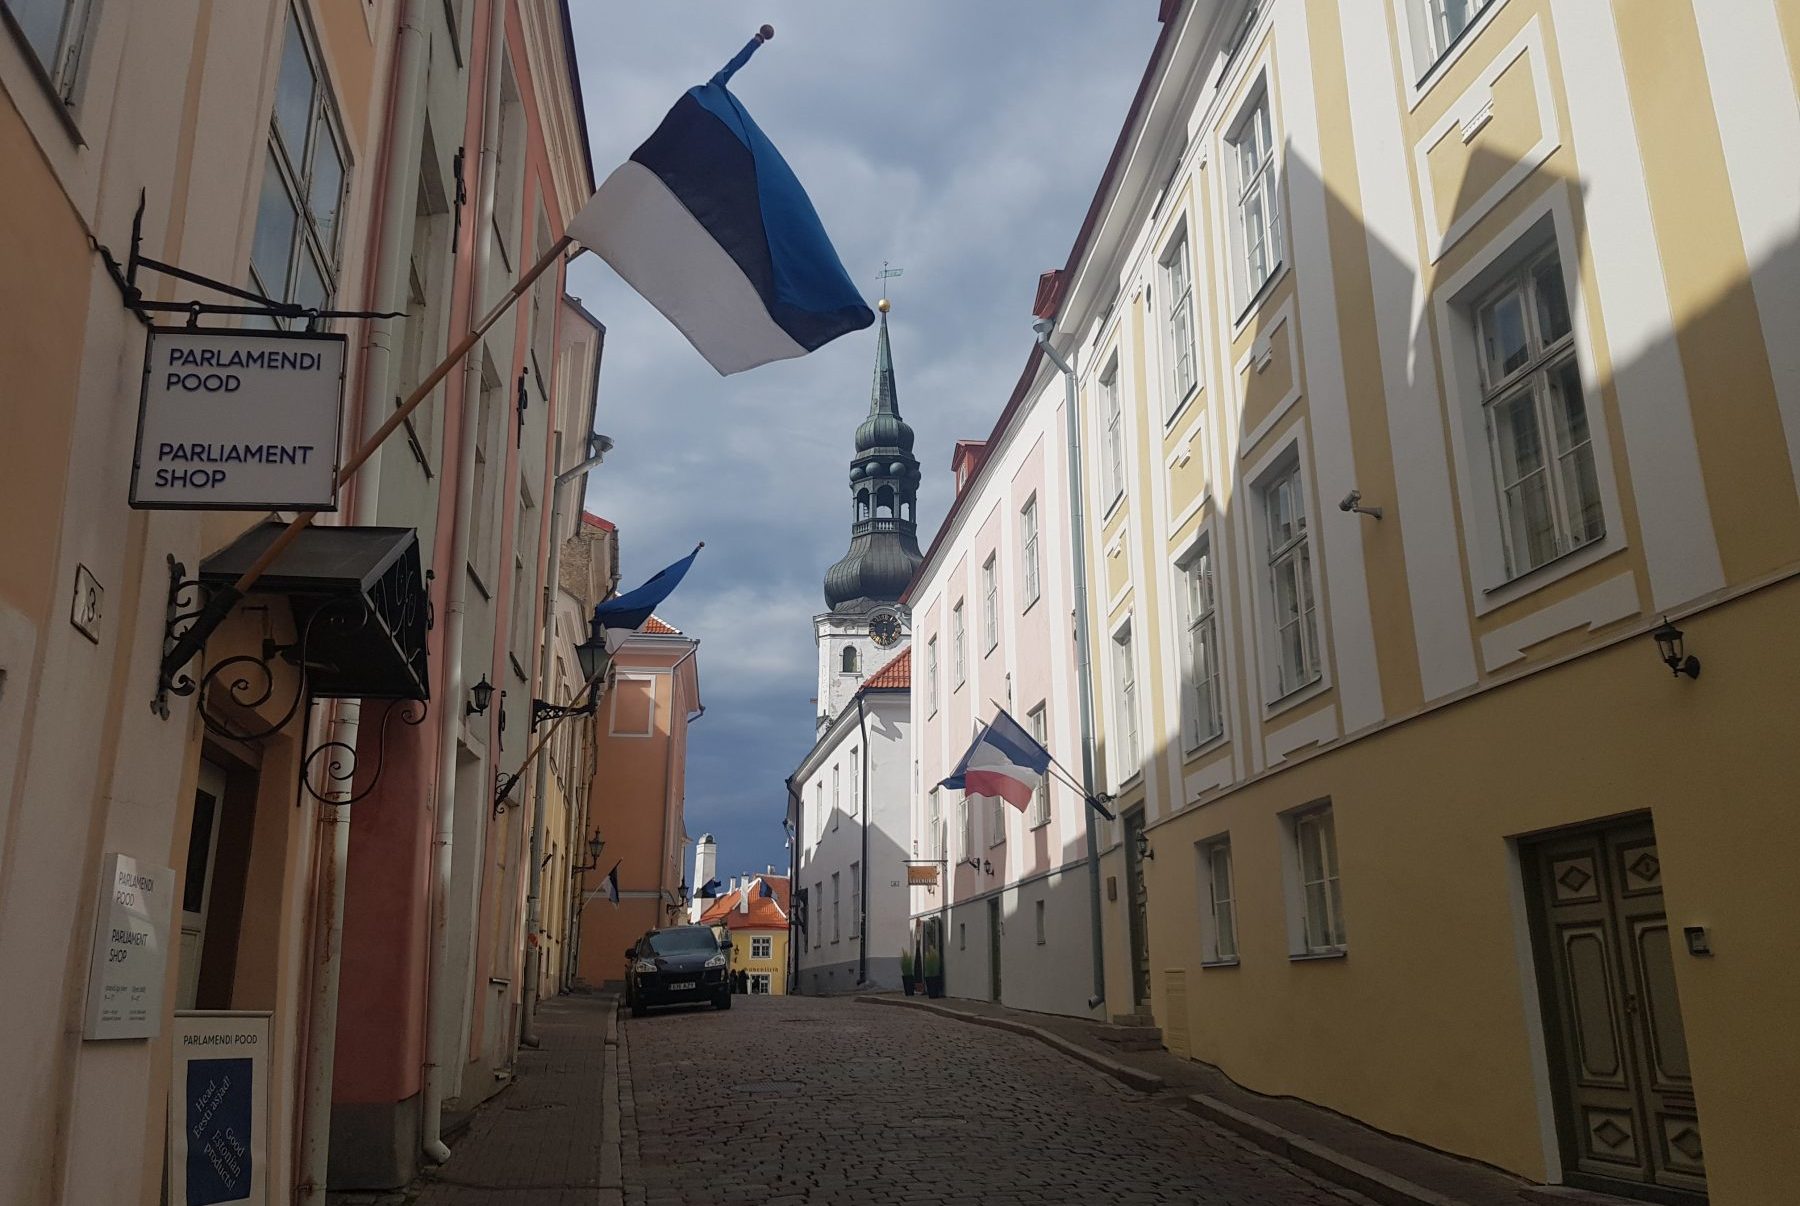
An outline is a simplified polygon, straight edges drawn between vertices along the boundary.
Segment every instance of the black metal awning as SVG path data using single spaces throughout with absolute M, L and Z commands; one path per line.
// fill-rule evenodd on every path
M 429 602 L 422 576 L 417 531 L 408 527 L 306 527 L 252 588 L 252 592 L 288 595 L 298 630 L 297 654 L 304 662 L 307 686 L 314 698 L 429 699 L 426 636 L 429 626 Z M 198 577 L 205 587 L 230 586 L 287 526 L 270 520 L 253 528 L 225 548 L 203 559 Z

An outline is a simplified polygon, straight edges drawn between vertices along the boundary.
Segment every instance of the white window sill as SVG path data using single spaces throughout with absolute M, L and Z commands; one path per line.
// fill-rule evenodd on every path
M 1204 969 L 1234 968 L 1240 966 L 1240 961 L 1236 956 L 1228 958 L 1208 960 L 1202 960 L 1200 966 Z
M 1342 947 L 1320 950 L 1291 953 L 1289 957 L 1290 962 L 1305 962 L 1339 960 L 1347 958 L 1347 947 Z
M 1047 817 L 1031 824 L 1028 828 L 1033 832 L 1047 828 L 1051 820 Z
M 1294 688 L 1286 693 L 1266 702 L 1263 709 L 1264 718 L 1269 719 L 1312 699 L 1328 690 L 1331 684 L 1322 671 L 1308 682 Z
M 1103 529 L 1121 508 L 1125 498 L 1125 492 L 1121 487 L 1103 509 L 1101 522 Z
M 1231 337 L 1234 341 L 1242 334 L 1250 319 L 1257 314 L 1281 281 L 1287 276 L 1291 268 L 1285 259 L 1278 263 L 1265 279 L 1257 286 L 1234 320 L 1231 331 Z
M 1164 432 L 1165 438 L 1186 413 L 1201 393 L 1201 382 L 1197 379 L 1173 410 L 1169 412 L 1164 422 Z
M 1034 595 L 1024 603 L 1021 609 L 1021 615 L 1028 613 L 1037 603 L 1041 597 L 1041 591 L 1040 594 Z
M 1532 568 L 1483 588 L 1477 614 L 1482 614 L 1528 596 L 1625 548 L 1624 541 L 1604 533 L 1597 538 L 1570 549 Z
M 1191 761 L 1199 757 L 1213 753 L 1226 744 L 1226 735 L 1222 728 L 1220 731 L 1191 746 L 1185 747 L 1183 753 L 1184 761 Z

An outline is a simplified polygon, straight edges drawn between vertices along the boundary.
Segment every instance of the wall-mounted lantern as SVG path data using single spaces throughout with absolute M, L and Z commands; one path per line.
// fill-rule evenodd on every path
M 469 689 L 470 700 L 465 703 L 465 715 L 478 715 L 486 712 L 491 702 L 495 688 L 489 683 L 484 674 L 479 682 Z
M 1675 676 L 1685 675 L 1694 679 L 1699 678 L 1701 666 L 1697 657 L 1685 654 L 1683 632 L 1671 624 L 1665 616 L 1661 625 L 1651 633 L 1658 647 L 1662 662 L 1669 667 Z

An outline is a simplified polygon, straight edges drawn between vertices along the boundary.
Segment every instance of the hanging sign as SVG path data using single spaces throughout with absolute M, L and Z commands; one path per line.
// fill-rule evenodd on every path
M 267 1206 L 267 1114 L 271 1014 L 264 1012 L 228 1011 L 183 1011 L 175 1013 L 173 1040 L 174 1067 L 170 1082 L 168 1173 L 170 1206 L 213 1206 L 224 1202 Z
M 336 510 L 335 489 L 345 363 L 346 336 L 330 333 L 154 328 L 148 339 L 129 502 L 133 508 L 229 510 Z
M 113 853 L 103 859 L 101 890 L 88 988 L 84 1038 L 92 1040 L 150 1038 L 159 1033 L 168 956 L 168 938 L 174 877 L 172 869 L 141 863 L 129 855 Z
M 907 865 L 907 882 L 909 886 L 916 886 L 935 887 L 938 882 L 939 868 L 934 864 L 921 865 L 917 864 Z

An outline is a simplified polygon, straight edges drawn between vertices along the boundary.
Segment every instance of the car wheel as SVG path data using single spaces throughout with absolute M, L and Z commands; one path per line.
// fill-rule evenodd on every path
M 727 993 L 715 999 L 715 1005 L 716 1009 L 723 1010 L 730 1009 L 732 1002 L 731 994 Z

